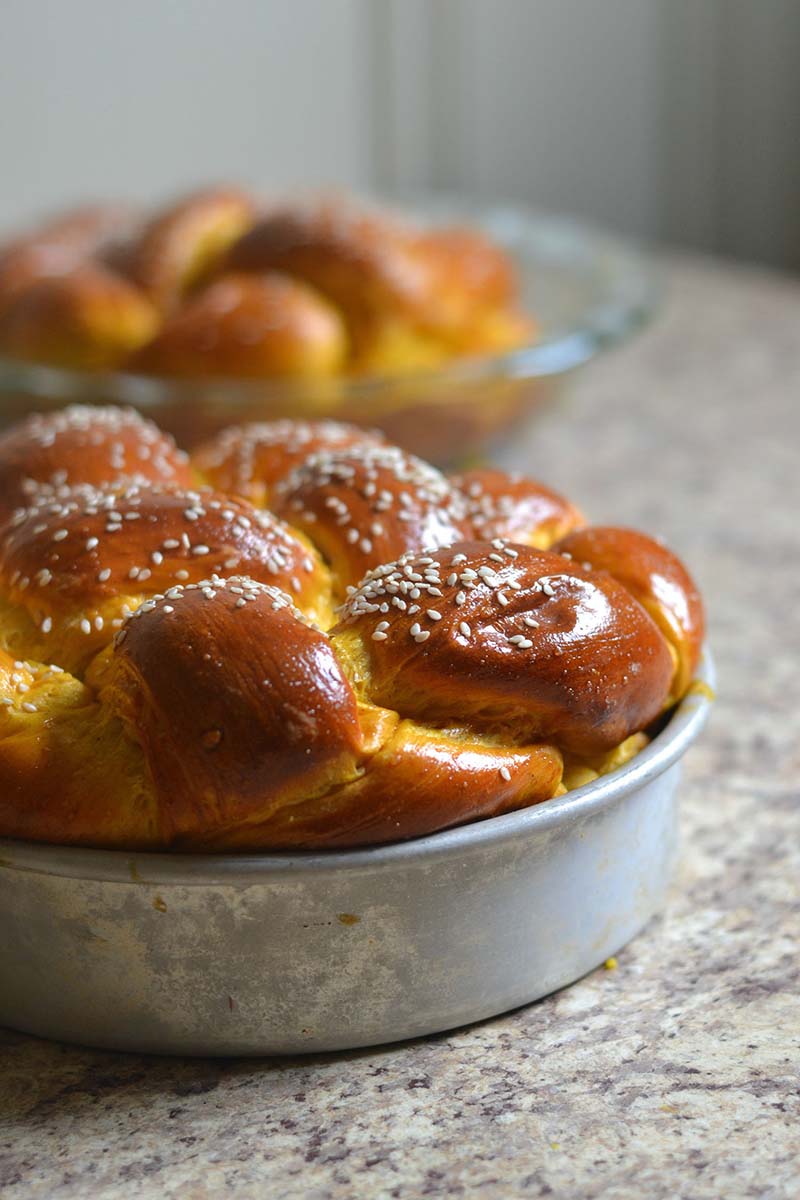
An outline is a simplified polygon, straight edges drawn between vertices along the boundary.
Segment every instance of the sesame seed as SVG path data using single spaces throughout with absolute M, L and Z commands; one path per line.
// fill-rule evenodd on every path
M 180 569 L 175 572 L 176 578 L 180 580 L 185 580 L 189 578 L 189 572 L 184 569 Z
M 381 629 L 376 629 L 372 635 L 372 640 L 380 641 L 387 640 L 388 634 Z
M 409 631 L 412 637 L 416 637 L 421 631 L 421 626 L 415 622 L 411 627 Z
M 210 553 L 210 548 L 204 544 L 200 544 L 192 547 L 191 553 L 196 556 L 202 556 L 206 555 Z
M 504 765 L 499 769 L 499 773 L 502 779 L 507 782 L 511 782 L 511 774 L 509 768 Z
M 80 622 L 80 628 L 82 632 L 86 635 L 91 634 L 91 624 L 87 618 L 82 618 Z
M 422 631 L 417 634 L 414 637 L 415 642 L 422 643 L 430 637 L 430 631 Z
M 164 605 L 162 609 L 163 613 L 170 613 L 174 612 L 174 607 L 170 605 Z
M 99 539 L 93 536 L 87 539 L 85 546 L 86 551 L 90 551 L 94 549 L 99 543 Z
M 104 626 L 104 618 L 98 614 L 94 619 L 94 626 L 97 631 L 101 631 Z
M 51 631 L 53 622 L 52 621 L 52 617 L 47 616 L 42 620 L 40 628 L 43 633 L 47 634 Z
M 441 620 L 441 613 L 434 609 L 427 609 L 427 616 L 431 619 L 435 621 Z
M 28 684 L 24 682 L 19 682 L 17 685 L 17 690 L 22 693 L 27 693 L 30 689 Z
M 459 629 L 461 633 L 465 638 L 469 638 L 471 635 L 471 629 L 470 625 L 466 622 L 462 621 L 459 626 Z
M 68 530 L 64 529 L 60 529 L 53 533 L 52 540 L 55 542 L 59 542 L 65 539 L 68 535 Z
M 156 565 L 161 565 L 163 562 L 163 554 L 156 550 L 151 553 L 151 561 Z
M 97 578 L 98 582 L 105 582 L 110 578 L 111 572 L 110 568 L 105 568 L 97 573 Z
M 502 592 L 497 592 L 497 598 L 502 607 L 508 606 L 509 602 L 508 597 Z
M 24 702 L 21 706 L 24 711 L 30 713 L 36 713 L 37 709 L 36 705 L 30 702 Z

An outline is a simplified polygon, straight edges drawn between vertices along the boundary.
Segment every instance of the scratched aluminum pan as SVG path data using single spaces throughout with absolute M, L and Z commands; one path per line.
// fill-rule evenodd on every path
M 630 763 L 608 776 L 539 806 L 401 844 L 342 853 L 209 855 L 137 854 L 0 841 L 0 1024 L 58 1040 L 120 1050 L 193 1055 L 281 1054 L 365 1046 L 432 1033 L 498 1014 L 565 986 L 606 960 L 641 930 L 663 904 L 676 850 L 676 797 L 682 756 L 703 727 L 710 704 L 702 686 L 686 697 L 662 732 Z M 712 671 L 707 658 L 701 679 L 710 686 Z

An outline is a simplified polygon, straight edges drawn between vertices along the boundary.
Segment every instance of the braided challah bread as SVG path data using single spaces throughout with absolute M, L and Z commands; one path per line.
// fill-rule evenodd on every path
M 0 494 L 9 500 L 0 534 L 0 836 L 96 846 L 204 851 L 352 847 L 412 837 L 548 800 L 621 764 L 636 753 L 693 679 L 703 637 L 702 603 L 687 572 L 667 548 L 628 530 L 584 528 L 577 508 L 541 485 L 490 470 L 450 479 L 371 434 L 336 424 L 279 422 L 227 431 L 200 450 L 190 466 L 152 426 L 127 412 L 82 409 L 30 420 L 0 440 Z
M 92 485 L 166 483 L 189 485 L 192 481 L 187 456 L 176 448 L 173 439 L 130 409 L 73 406 L 62 411 L 46 415 L 34 414 L 0 436 L 0 522 L 29 500 L 66 495 L 72 486 L 79 483 Z
M 180 378 L 326 378 L 350 374 L 389 374 L 436 366 L 453 357 L 512 349 L 532 340 L 535 324 L 518 309 L 516 280 L 508 255 L 477 230 L 446 227 L 422 230 L 398 218 L 342 199 L 319 198 L 261 205 L 238 189 L 204 189 L 144 218 L 112 207 L 77 210 L 0 246 L 0 352 L 25 360 L 82 369 L 113 369 Z

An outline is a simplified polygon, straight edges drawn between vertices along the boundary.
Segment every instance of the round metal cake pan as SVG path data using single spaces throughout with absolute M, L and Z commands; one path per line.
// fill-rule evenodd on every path
M 402 844 L 344 853 L 216 856 L 126 853 L 0 841 L 0 1024 L 45 1037 L 111 1049 L 173 1054 L 214 1055 L 280 1054 L 353 1048 L 433 1033 L 498 1014 L 562 988 L 607 959 L 638 933 L 663 903 L 676 851 L 676 796 L 682 756 L 703 726 L 710 703 L 706 686 L 689 693 L 662 732 L 629 764 L 608 776 L 539 806 Z M 701 682 L 711 685 L 711 667 L 706 659 Z

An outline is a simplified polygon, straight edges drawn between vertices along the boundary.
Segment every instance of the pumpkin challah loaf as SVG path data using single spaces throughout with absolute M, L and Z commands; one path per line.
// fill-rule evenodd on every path
M 488 470 L 450 479 L 372 434 L 332 423 L 278 423 L 227 431 L 200 450 L 190 468 L 168 440 L 131 412 L 81 409 L 29 420 L 0 439 L 0 493 L 7 501 L 0 537 L 0 836 L 113 848 L 199 851 L 352 847 L 408 838 L 548 800 L 625 762 L 647 742 L 647 732 L 685 692 L 695 672 L 703 636 L 702 604 L 691 580 L 676 558 L 656 541 L 628 530 L 584 528 L 578 510 L 544 486 Z
M 0 246 L 0 353 L 19 359 L 87 370 L 120 370 L 174 378 L 274 378 L 325 379 L 348 374 L 391 374 L 438 366 L 453 357 L 491 353 L 525 345 L 534 335 L 534 322 L 519 310 L 515 274 L 507 254 L 477 230 L 446 227 L 421 230 L 394 216 L 343 199 L 313 198 L 263 205 L 232 187 L 199 191 L 150 215 L 138 216 L 112 207 L 77 210 Z
M 48 415 L 35 414 L 0 435 L 0 523 L 19 507 L 30 501 L 66 495 L 73 485 L 172 483 L 188 486 L 192 481 L 187 455 L 176 449 L 173 439 L 130 409 L 73 406 Z

